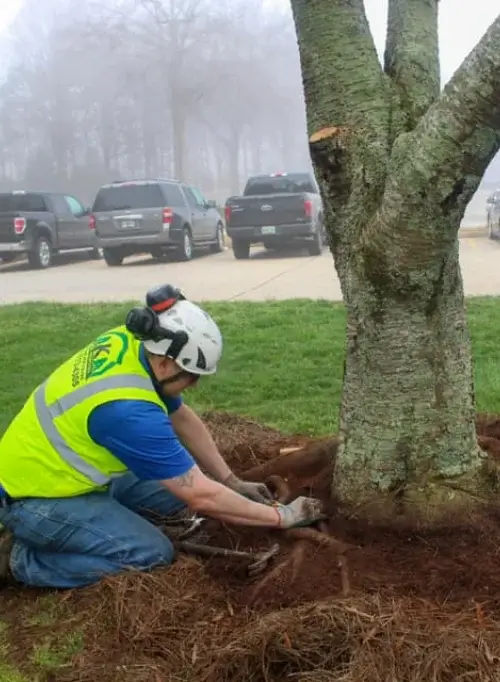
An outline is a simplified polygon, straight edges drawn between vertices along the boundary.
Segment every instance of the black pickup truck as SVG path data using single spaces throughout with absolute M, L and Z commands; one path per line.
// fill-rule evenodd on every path
M 281 173 L 253 176 L 248 179 L 242 196 L 233 196 L 226 201 L 225 212 L 227 232 L 232 241 L 234 256 L 238 259 L 245 259 L 249 257 L 251 244 L 262 243 L 268 249 L 278 249 L 295 244 L 306 247 L 311 255 L 321 255 L 325 241 L 325 235 L 323 221 L 323 207 L 318 187 L 312 173 Z
M 60 194 L 26 191 L 14 191 L 0 194 L 0 262 L 9 262 L 21 255 L 27 256 L 31 268 L 44 269 L 50 267 L 53 260 L 53 255 L 59 251 L 88 250 L 90 258 L 98 258 L 100 253 L 97 247 L 96 236 L 89 223 L 89 211 L 79 200 L 72 196 Z

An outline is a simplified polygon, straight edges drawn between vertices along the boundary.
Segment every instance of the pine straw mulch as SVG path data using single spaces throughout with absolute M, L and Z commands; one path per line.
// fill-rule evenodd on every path
M 425 532 L 401 528 L 368 527 L 336 517 L 329 522 L 332 535 L 353 548 L 342 559 L 334 547 L 322 546 L 274 532 L 229 529 L 210 521 L 209 532 L 217 544 L 259 550 L 278 540 L 282 550 L 273 569 L 249 583 L 228 560 L 201 561 L 181 556 L 171 569 L 115 577 L 89 589 L 60 593 L 66 615 L 56 625 L 61 631 L 78 628 L 85 635 L 85 647 L 68 668 L 61 668 L 49 679 L 58 682 L 403 682 L 499 682 L 500 676 L 500 513 L 486 512 L 481 527 L 456 527 Z M 286 479 L 293 494 L 309 492 L 328 500 L 328 486 L 337 445 L 335 438 L 315 441 L 302 437 L 288 437 L 258 424 L 229 415 L 211 414 L 206 418 L 224 454 L 237 472 L 263 479 L 274 473 Z M 34 631 L 20 615 L 37 591 L 13 590 L 0 598 L 0 607 L 16 628 L 10 644 L 21 662 Z M 500 456 L 500 419 L 480 414 L 477 421 L 479 443 L 494 456 Z M 302 450 L 281 456 L 279 452 L 296 445 Z

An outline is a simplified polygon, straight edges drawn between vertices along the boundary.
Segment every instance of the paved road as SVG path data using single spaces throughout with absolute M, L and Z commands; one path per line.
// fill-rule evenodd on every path
M 167 281 L 180 286 L 190 299 L 199 300 L 263 300 L 305 297 L 341 300 L 340 286 L 328 251 L 318 258 L 295 252 L 282 256 L 271 255 L 256 247 L 250 261 L 235 261 L 231 251 L 216 255 L 201 256 L 188 263 L 174 263 L 160 264 L 146 258 L 126 261 L 122 267 L 109 268 L 101 261 L 88 261 L 76 255 L 60 257 L 58 265 L 46 271 L 31 271 L 23 264 L 0 266 L 0 304 L 32 300 L 52 300 L 68 302 L 126 300 L 140 300 L 149 287 Z M 461 238 L 461 261 L 467 295 L 500 295 L 500 244 L 481 238 Z

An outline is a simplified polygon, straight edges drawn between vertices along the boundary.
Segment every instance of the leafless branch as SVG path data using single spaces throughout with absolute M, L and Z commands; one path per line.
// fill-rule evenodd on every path
M 388 23 L 385 56 L 385 71 L 391 78 L 398 94 L 403 116 L 403 129 L 412 130 L 420 119 L 440 95 L 440 74 L 438 32 L 438 0 L 389 0 Z
M 476 47 L 468 56 L 445 88 L 440 98 L 428 111 L 410 135 L 402 137 L 394 149 L 393 158 L 401 172 L 392 178 L 394 185 L 386 190 L 398 196 L 400 203 L 411 211 L 412 201 L 409 192 L 414 196 L 426 191 L 435 205 L 448 209 L 453 207 L 459 213 L 464 211 L 489 163 L 500 147 L 500 14 Z

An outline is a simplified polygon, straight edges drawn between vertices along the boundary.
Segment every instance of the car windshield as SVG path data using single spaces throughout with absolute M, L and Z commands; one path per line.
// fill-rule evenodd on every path
M 291 174 L 284 176 L 272 177 L 274 176 L 250 178 L 245 188 L 244 193 L 245 196 L 274 194 L 279 193 L 299 193 L 303 192 L 316 193 L 317 191 L 309 174 Z
M 93 211 L 98 212 L 141 209 L 162 207 L 165 202 L 160 187 L 156 184 L 124 184 L 119 186 L 107 187 L 102 188 L 98 193 L 93 206 Z
M 7 193 L 3 194 L 0 194 L 0 212 L 42 212 L 46 211 L 46 208 L 44 200 L 42 196 L 36 194 L 22 193 Z

